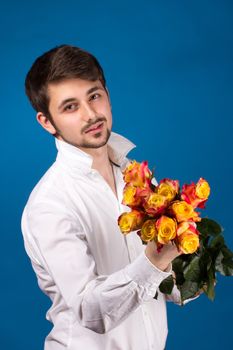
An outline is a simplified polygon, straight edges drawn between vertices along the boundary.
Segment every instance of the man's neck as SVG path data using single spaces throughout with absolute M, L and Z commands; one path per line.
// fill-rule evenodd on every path
M 82 150 L 88 154 L 93 158 L 92 168 L 100 172 L 101 174 L 109 172 L 111 168 L 111 164 L 109 158 L 107 144 L 99 148 L 95 148 L 83 149 Z
M 110 160 L 109 157 L 108 152 L 107 145 L 104 146 L 98 149 L 92 149 L 90 153 L 89 154 L 93 157 L 93 161 L 92 168 L 98 171 L 109 185 L 116 197 L 117 197 L 117 192 L 112 165 Z
M 101 149 L 95 150 L 98 151 L 93 154 L 95 155 L 92 155 L 93 159 L 93 161 L 92 168 L 95 169 L 101 173 L 105 173 L 110 171 L 111 167 L 111 161 L 110 163 L 107 147 L 103 147 L 105 148 L 100 150 Z

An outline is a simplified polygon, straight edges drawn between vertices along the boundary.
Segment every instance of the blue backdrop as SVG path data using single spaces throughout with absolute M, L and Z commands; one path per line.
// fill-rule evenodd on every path
M 44 318 L 50 302 L 40 291 L 23 246 L 20 228 L 21 213 L 31 190 L 55 158 L 54 139 L 36 123 L 35 115 L 24 94 L 24 78 L 35 57 L 52 47 L 64 43 L 80 46 L 95 54 L 104 68 L 113 106 L 114 130 L 125 135 L 137 144 L 137 149 L 132 152 L 131 157 L 141 160 L 148 159 L 151 167 L 156 166 L 156 179 L 165 177 L 176 178 L 182 182 L 197 181 L 201 175 L 209 181 L 212 191 L 207 207 L 206 214 L 220 222 L 225 229 L 225 235 L 228 245 L 232 248 L 232 123 L 233 105 L 232 101 L 233 87 L 233 4 L 232 0 L 158 1 L 85 1 L 73 0 L 60 3 L 56 1 L 6 1 L 0 8 L 1 44 L 1 132 L 1 234 L 0 343 L 1 349 L 16 350 L 42 350 L 44 338 L 52 326 Z M 216 300 L 212 303 L 204 296 L 183 308 L 168 304 L 169 330 L 167 350 L 186 349 L 231 349 L 233 278 L 219 278 L 216 288 Z

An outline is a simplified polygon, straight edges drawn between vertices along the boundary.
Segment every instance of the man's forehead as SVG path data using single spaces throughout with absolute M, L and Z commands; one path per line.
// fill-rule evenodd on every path
M 74 85 L 78 87 L 81 87 L 91 85 L 95 85 L 101 87 L 103 87 L 103 85 L 101 81 L 99 79 L 95 80 L 90 80 L 78 78 L 71 78 L 67 79 L 64 79 L 56 81 L 50 82 L 47 86 L 48 90 L 55 89 L 61 87 L 72 85 Z
M 92 91 L 91 90 L 95 88 L 96 91 L 97 87 L 99 89 L 103 89 L 105 90 L 100 80 L 99 79 L 94 81 L 86 80 L 78 78 L 73 78 L 75 79 L 67 79 L 49 83 L 47 87 L 48 96 L 50 97 L 55 94 L 71 93 L 80 92 L 87 94 L 91 93 Z

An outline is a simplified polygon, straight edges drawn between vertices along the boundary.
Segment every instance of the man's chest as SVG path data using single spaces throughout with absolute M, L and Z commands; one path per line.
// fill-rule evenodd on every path
M 135 233 L 125 236 L 121 232 L 118 225 L 118 218 L 121 213 L 130 209 L 121 204 L 124 184 L 121 174 L 116 176 L 116 184 L 117 198 L 108 184 L 98 173 L 93 172 L 92 176 L 73 182 L 70 198 L 74 210 L 77 216 L 78 221 L 81 222 L 84 233 L 92 254 L 97 264 L 98 273 L 111 273 L 118 270 L 136 258 L 142 249 L 140 240 Z

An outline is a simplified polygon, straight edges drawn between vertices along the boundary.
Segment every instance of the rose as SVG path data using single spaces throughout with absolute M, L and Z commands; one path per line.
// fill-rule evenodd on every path
M 204 204 L 208 198 L 210 194 L 210 187 L 208 183 L 205 179 L 201 178 L 200 178 L 196 185 L 196 190 L 195 192 L 197 197 L 204 200 L 197 205 L 202 208 L 204 207 Z
M 179 247 L 180 250 L 185 254 L 190 254 L 195 253 L 199 246 L 199 236 L 198 232 L 196 228 L 196 224 L 193 222 L 183 222 L 178 225 L 177 230 L 177 239 Z
M 178 237 L 179 247 L 180 250 L 185 254 L 191 254 L 195 252 L 198 248 L 199 246 L 199 238 L 196 234 L 192 233 L 183 233 L 182 235 Z
M 144 220 L 145 214 L 142 212 L 137 210 L 133 210 L 130 212 L 126 212 L 120 215 L 118 219 L 118 224 L 122 233 L 128 233 L 131 231 L 137 230 L 137 229 L 141 228 L 141 226 Z
M 165 183 L 169 185 L 175 192 L 177 194 L 179 191 L 179 182 L 178 180 L 174 180 L 166 178 L 162 180 L 161 179 L 160 184 L 163 183 Z
M 132 184 L 127 184 L 124 189 L 123 192 L 123 197 L 122 204 L 126 205 L 130 207 L 132 207 L 140 205 L 141 201 L 141 199 L 138 195 L 137 197 L 137 188 L 131 185 Z
M 148 162 L 146 161 L 139 163 L 135 161 L 132 161 L 123 172 L 124 181 L 136 187 L 147 187 L 151 185 L 151 182 L 152 174 L 148 167 Z
M 194 207 L 196 207 L 197 206 L 195 202 L 197 198 L 196 199 L 195 189 L 196 185 L 193 183 L 189 184 L 184 184 L 182 188 L 181 197 L 182 200 L 186 201 L 186 202 Z
M 188 185 L 183 185 L 181 194 L 181 198 L 194 207 L 204 208 L 206 202 L 209 196 L 210 192 L 210 187 L 208 183 L 205 179 L 201 178 L 200 178 L 196 185 L 192 183 Z
M 158 242 L 162 244 L 166 244 L 168 243 L 176 237 L 177 225 L 176 221 L 171 218 L 164 215 L 163 214 L 156 222 L 156 227 L 158 234 L 157 233 L 157 238 Z
M 152 191 L 149 187 L 145 188 L 139 188 L 134 186 L 129 183 L 127 183 L 123 191 L 123 197 L 122 204 L 126 205 L 132 208 L 135 207 L 139 206 L 143 204 L 145 198 L 149 196 L 152 192 Z
M 152 193 L 147 196 L 143 205 L 146 212 L 150 215 L 156 215 L 161 214 L 164 209 L 166 208 L 167 204 L 167 202 L 166 197 L 160 194 L 152 192 Z
M 195 212 L 192 206 L 185 201 L 176 201 L 171 204 L 170 209 L 171 212 L 175 217 L 178 222 L 186 221 L 191 220 L 195 221 L 199 221 L 202 219 L 199 217 L 199 213 Z
M 176 180 L 165 179 L 161 180 L 156 190 L 157 193 L 164 196 L 165 197 L 167 201 L 172 201 L 178 193 L 179 189 L 179 182 Z
M 155 220 L 146 220 L 143 224 L 141 230 L 139 234 L 140 234 L 141 239 L 145 242 L 146 242 L 150 241 L 154 239 L 157 233 L 157 230 L 155 224 Z

